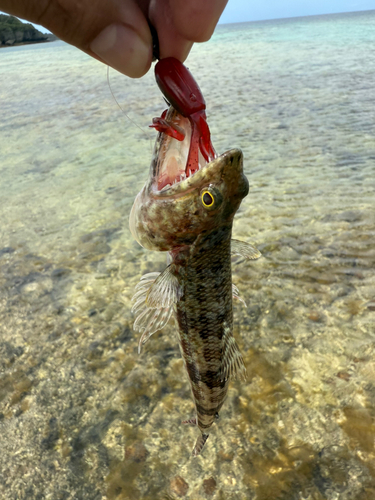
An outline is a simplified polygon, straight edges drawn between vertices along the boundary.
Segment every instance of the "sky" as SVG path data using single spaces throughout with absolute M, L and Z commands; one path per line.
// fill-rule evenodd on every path
M 227 23 L 253 21 L 282 18 L 335 13 L 369 10 L 375 9 L 375 4 L 374 0 L 263 0 L 259 1 L 253 0 L 229 0 L 228 4 L 220 19 L 220 23 Z
M 220 19 L 220 23 L 228 23 L 252 21 L 303 16 L 346 12 L 370 10 L 375 8 L 374 0 L 259 0 L 229 0 L 228 4 Z M 49 31 L 44 27 L 34 24 L 35 27 L 44 33 Z

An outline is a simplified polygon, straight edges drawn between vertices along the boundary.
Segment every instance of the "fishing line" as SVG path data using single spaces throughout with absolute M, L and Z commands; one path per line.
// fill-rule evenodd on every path
M 151 139 L 147 133 L 145 129 L 144 129 L 139 125 L 132 119 L 129 116 L 123 109 L 116 98 L 113 91 L 111 87 L 109 76 L 109 66 L 107 66 L 107 83 L 113 98 L 119 108 L 124 114 L 130 122 L 138 128 L 145 136 L 148 140 L 150 145 L 151 155 L 153 150 L 152 146 L 152 142 Z
M 151 155 L 153 154 L 153 144 L 151 139 L 145 130 L 134 121 L 128 115 L 122 108 L 116 98 L 112 90 L 109 78 L 109 66 L 107 66 L 107 83 L 113 98 L 119 108 L 125 115 L 128 119 L 134 125 L 145 135 L 149 142 Z M 148 20 L 148 22 L 152 37 L 153 51 L 153 62 L 160 60 L 159 42 L 157 32 L 154 26 Z M 170 105 L 166 99 L 164 98 L 168 106 Z

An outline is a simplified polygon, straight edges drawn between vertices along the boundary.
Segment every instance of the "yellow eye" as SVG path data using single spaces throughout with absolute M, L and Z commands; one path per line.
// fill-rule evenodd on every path
M 206 207 L 211 207 L 214 203 L 214 198 L 210 192 L 208 191 L 204 191 L 201 196 L 202 204 Z

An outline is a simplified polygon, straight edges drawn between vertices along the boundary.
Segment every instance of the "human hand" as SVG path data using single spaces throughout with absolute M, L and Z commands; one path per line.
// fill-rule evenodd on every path
M 173 56 L 183 62 L 186 58 L 194 42 L 204 42 L 210 38 L 228 0 L 108 0 L 104 1 L 100 0 L 0 0 L 0 10 L 44 26 L 64 41 L 73 45 L 106 64 L 131 77 L 136 78 L 143 76 L 149 69 L 152 61 L 152 39 L 148 22 L 154 26 L 158 35 L 160 58 Z

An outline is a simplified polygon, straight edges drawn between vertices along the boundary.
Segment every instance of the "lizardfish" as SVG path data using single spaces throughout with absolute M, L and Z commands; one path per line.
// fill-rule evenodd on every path
M 260 252 L 251 245 L 231 238 L 233 218 L 249 189 L 249 185 L 243 171 L 243 155 L 239 149 L 233 149 L 218 157 L 212 146 L 205 114 L 205 104 L 200 89 L 187 68 L 173 58 L 160 60 L 156 67 L 156 76 L 160 87 L 171 105 L 161 118 L 154 119 L 153 127 L 159 130 L 148 179 L 135 201 L 130 216 L 130 228 L 135 239 L 146 249 L 169 252 L 170 263 L 162 273 L 150 273 L 143 276 L 136 288 L 133 310 L 136 316 L 134 329 L 142 332 L 138 350 L 157 331 L 162 329 L 173 315 L 176 321 L 181 352 L 190 382 L 196 411 L 195 417 L 182 422 L 197 425 L 201 433 L 193 449 L 194 457 L 200 453 L 208 437 L 208 430 L 217 417 L 226 397 L 230 378 L 236 374 L 245 375 L 245 366 L 232 332 L 233 324 L 232 297 L 239 298 L 238 288 L 232 285 L 231 266 L 231 255 L 236 254 L 249 259 L 260 258 Z M 204 104 L 196 111 L 196 102 Z M 193 100 L 190 107 L 189 99 L 192 94 Z

